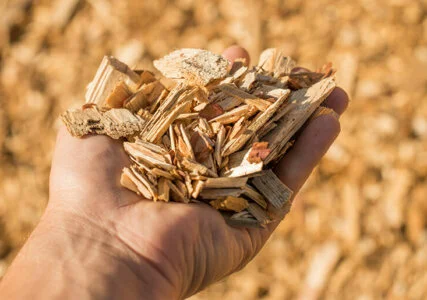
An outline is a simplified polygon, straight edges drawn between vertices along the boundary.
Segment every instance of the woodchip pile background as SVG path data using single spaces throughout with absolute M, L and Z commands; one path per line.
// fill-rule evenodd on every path
M 112 54 L 131 65 L 143 67 L 174 49 L 186 47 L 204 48 L 218 53 L 231 44 L 238 43 L 246 47 L 255 59 L 264 48 L 281 47 L 302 65 L 315 69 L 327 61 L 333 61 L 338 70 L 338 83 L 350 93 L 352 100 L 349 110 L 342 119 L 342 134 L 300 194 L 287 218 L 257 258 L 242 271 L 213 286 L 192 299 L 314 299 L 318 298 L 339 299 L 426 299 L 427 292 L 427 72 L 427 0 L 358 0 L 354 1 L 250 0 L 109 1 L 103 0 L 60 0 L 56 1 L 2 0 L 0 4 L 0 225 L 0 276 L 41 216 L 48 197 L 48 177 L 59 114 L 67 108 L 83 103 L 85 86 L 92 78 L 104 54 Z

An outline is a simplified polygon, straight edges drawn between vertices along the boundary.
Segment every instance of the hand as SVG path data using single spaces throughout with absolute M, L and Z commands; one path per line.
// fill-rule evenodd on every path
M 228 226 L 218 212 L 206 205 L 154 202 L 142 200 L 138 196 L 122 187 L 119 182 L 121 170 L 130 163 L 119 142 L 104 136 L 92 136 L 81 139 L 72 138 L 62 127 L 59 133 L 51 171 L 49 205 L 41 222 L 11 268 L 3 283 L 3 289 L 11 295 L 22 295 L 25 291 L 8 287 L 13 285 L 13 278 L 19 275 L 19 270 L 26 269 L 30 275 L 29 266 L 46 276 L 54 270 L 56 275 L 51 277 L 59 286 L 51 286 L 55 291 L 47 295 L 75 295 L 99 297 L 135 299 L 178 299 L 190 296 L 209 285 L 242 268 L 258 253 L 278 224 L 274 222 L 264 229 L 241 229 Z M 313 169 L 338 135 L 340 128 L 339 120 L 331 115 L 323 115 L 311 121 L 301 134 L 292 149 L 277 167 L 277 174 L 284 183 L 296 192 L 300 189 Z M 337 88 L 324 103 L 341 115 L 346 109 L 348 98 L 344 91 Z M 232 61 L 236 58 L 250 59 L 246 51 L 238 47 L 231 47 L 223 53 Z M 35 286 L 44 286 L 43 279 L 28 279 Z M 37 292 L 31 290 L 32 298 L 37 298 Z M 38 255 L 40 263 L 34 262 L 34 255 Z M 67 293 L 67 285 L 73 287 Z

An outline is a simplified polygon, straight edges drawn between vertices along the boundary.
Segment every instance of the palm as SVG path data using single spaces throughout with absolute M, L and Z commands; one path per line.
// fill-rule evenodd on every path
M 153 261 L 171 264 L 166 269 L 178 271 L 172 274 L 167 273 L 168 280 L 178 281 L 182 278 L 189 278 L 188 274 L 193 274 L 191 282 L 186 283 L 195 290 L 187 292 L 193 293 L 210 283 L 218 280 L 242 267 L 258 252 L 269 236 L 270 231 L 266 229 L 240 229 L 229 227 L 217 211 L 205 205 L 189 205 L 178 203 L 157 203 L 143 200 L 138 196 L 120 186 L 119 180 L 121 169 L 130 163 L 120 143 L 103 136 L 95 136 L 82 139 L 75 139 L 69 136 L 64 129 L 61 133 L 56 154 L 62 162 L 58 163 L 55 157 L 51 180 L 51 205 L 63 207 L 66 202 L 66 208 L 76 210 L 93 220 L 102 220 L 102 224 L 110 224 L 106 230 L 110 232 L 116 231 L 129 248 Z M 201 267 L 207 272 L 201 273 L 195 271 Z

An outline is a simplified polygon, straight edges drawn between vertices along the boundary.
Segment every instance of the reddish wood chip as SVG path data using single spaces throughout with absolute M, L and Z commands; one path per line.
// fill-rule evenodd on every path
M 256 142 L 258 143 L 254 143 L 249 154 L 248 161 L 251 163 L 258 163 L 265 160 L 267 158 L 271 151 L 268 147 L 268 142 Z

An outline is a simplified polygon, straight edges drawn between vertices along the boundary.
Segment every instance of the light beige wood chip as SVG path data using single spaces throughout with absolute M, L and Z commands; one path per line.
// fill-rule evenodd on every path
M 242 189 L 238 188 L 220 189 L 206 189 L 204 188 L 199 195 L 200 198 L 203 199 L 209 200 L 213 199 L 217 199 L 221 197 L 227 197 L 229 196 L 238 197 L 243 193 Z
M 243 133 L 239 138 L 234 141 L 230 141 L 229 143 L 225 145 L 222 155 L 225 156 L 229 155 L 241 149 L 250 138 L 268 121 L 281 106 L 287 99 L 290 92 L 289 90 L 288 93 L 284 95 L 280 98 L 265 111 L 254 120 Z
M 170 196 L 170 189 L 169 180 L 165 178 L 160 178 L 159 181 L 158 186 L 159 194 L 158 199 L 162 201 L 169 202 Z
M 181 49 L 171 53 L 163 58 L 159 60 L 154 61 L 154 65 L 166 78 L 185 79 L 193 84 L 198 85 L 205 86 L 213 81 L 224 78 L 226 76 L 228 69 L 229 61 L 225 58 L 205 50 L 193 49 Z
M 100 134 L 104 134 L 116 139 L 123 137 L 130 137 L 141 131 L 141 130 L 145 123 L 143 119 L 137 115 L 135 115 L 126 109 L 112 109 L 105 112 L 101 111 L 96 107 L 80 110 L 76 109 L 67 111 L 62 114 L 61 118 L 68 130 L 73 136 L 80 137 L 91 133 Z
M 209 178 L 205 181 L 204 186 L 204 187 L 209 189 L 214 188 L 241 188 L 245 187 L 247 182 L 248 178 L 227 178 L 221 177 L 223 178 Z
M 288 102 L 294 105 L 293 109 L 289 112 L 281 119 L 278 122 L 278 126 L 269 133 L 263 140 L 268 142 L 269 146 L 272 151 L 266 160 L 267 165 L 271 161 L 276 158 L 278 154 L 281 150 L 291 138 L 302 126 L 313 113 L 333 90 L 336 86 L 335 79 L 331 77 L 323 80 L 309 88 L 296 91 L 291 93 Z
M 94 103 L 100 106 L 104 106 L 106 100 L 120 81 L 123 81 L 127 86 L 131 92 L 135 92 L 141 83 L 141 77 L 122 62 L 111 56 L 105 56 L 102 61 L 92 82 L 88 85 L 85 97 L 86 99 L 86 103 Z

